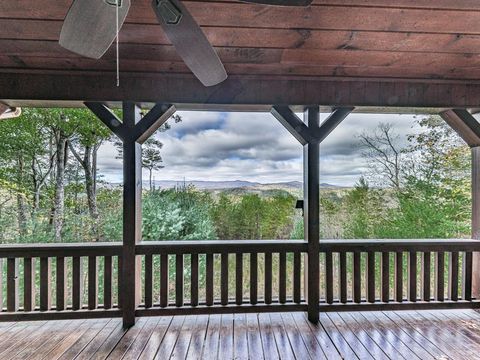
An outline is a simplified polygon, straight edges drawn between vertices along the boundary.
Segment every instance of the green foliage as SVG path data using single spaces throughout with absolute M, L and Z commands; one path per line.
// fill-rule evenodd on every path
M 145 194 L 143 204 L 143 240 L 193 240 L 197 239 L 206 240 L 216 238 L 213 222 L 210 217 L 210 209 L 212 202 L 209 194 L 196 191 L 193 187 L 185 187 L 176 189 L 162 190 L 154 190 Z
M 377 163 L 367 180 L 361 177 L 353 189 L 339 190 L 320 190 L 320 228 L 322 238 L 436 238 L 469 236 L 470 208 L 470 161 L 469 150 L 446 124 L 439 117 L 427 117 L 417 120 L 422 130 L 408 137 L 408 145 L 401 147 L 392 126 L 383 125 L 374 135 L 363 133 L 364 145 L 368 147 L 367 139 L 373 145 L 380 144 L 379 151 L 372 147 L 364 149 L 368 162 L 374 165 L 379 156 L 385 155 L 395 161 Z M 55 145 L 60 133 L 67 138 L 71 151 L 66 159 L 65 190 L 62 238 L 63 242 L 94 241 L 99 238 L 105 241 L 120 241 L 122 237 L 122 187 L 110 188 L 99 185 L 95 193 L 99 219 L 92 217 L 85 187 L 86 174 L 81 162 L 88 150 L 91 154 L 102 142 L 110 139 L 110 131 L 86 109 L 25 109 L 21 117 L 0 122 L 0 210 L 1 242 L 52 242 L 52 211 L 55 195 Z M 303 239 L 303 217 L 294 209 L 296 198 L 285 191 L 272 189 L 261 194 L 235 189 L 214 194 L 187 187 L 167 190 L 151 189 L 143 193 L 143 236 L 144 240 L 261 239 Z M 144 147 L 143 167 L 151 171 L 161 169 L 161 143 L 157 140 L 149 140 Z M 99 232 L 97 237 L 91 232 L 95 222 Z M 382 184 L 375 188 L 369 184 Z
M 257 194 L 246 194 L 238 198 L 222 193 L 213 208 L 212 213 L 218 237 L 222 239 L 276 239 L 289 238 L 293 227 L 293 214 L 295 203 L 295 198 L 291 195 L 285 192 L 277 192 L 272 196 L 264 199 Z
M 348 217 L 345 226 L 345 234 L 347 238 L 354 238 L 361 239 L 377 237 L 376 230 L 382 218 L 382 206 L 384 206 L 387 197 L 385 193 L 378 189 L 372 189 L 366 180 L 362 177 L 355 186 L 348 194 L 345 199 Z

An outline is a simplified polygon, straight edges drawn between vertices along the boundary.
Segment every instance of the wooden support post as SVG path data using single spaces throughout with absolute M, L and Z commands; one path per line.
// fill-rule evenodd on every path
M 353 109 L 352 107 L 336 109 L 320 126 L 320 111 L 319 106 L 309 106 L 305 108 L 303 123 L 288 106 L 273 106 L 271 113 L 303 146 L 304 170 L 304 236 L 308 244 L 308 249 L 305 264 L 305 296 L 308 307 L 308 319 L 315 324 L 319 319 L 319 281 L 320 277 L 319 254 L 320 247 L 319 240 L 319 160 L 319 152 L 320 144 L 346 117 Z M 331 281 L 329 275 L 326 281 Z M 334 284 L 327 284 L 328 288 Z
M 166 104 L 157 104 L 142 118 L 140 109 L 134 102 L 123 102 L 123 122 L 102 103 L 84 103 L 96 116 L 122 140 L 123 148 L 123 177 L 124 181 L 123 196 L 123 233 L 122 266 L 120 270 L 122 282 L 121 300 L 123 317 L 123 327 L 127 328 L 135 325 L 135 312 L 140 302 L 141 296 L 141 258 L 136 255 L 136 246 L 141 240 L 142 236 L 141 232 L 142 224 L 141 208 L 142 186 L 142 169 L 141 146 L 151 135 L 173 115 L 176 110 L 174 106 Z
M 319 319 L 319 222 L 319 143 L 310 142 L 304 145 L 304 208 L 304 235 L 308 245 L 307 271 L 305 275 L 307 277 L 308 287 L 307 299 L 308 309 L 308 319 L 315 324 Z M 304 118 L 305 122 L 309 128 L 318 128 L 319 124 L 319 106 L 309 107 L 305 110 Z
M 472 239 L 480 240 L 480 146 L 471 148 L 471 158 L 472 164 L 471 169 L 472 173 L 471 180 L 472 204 L 472 212 L 471 225 Z M 478 299 L 480 298 L 480 253 L 476 252 L 471 255 L 467 255 L 472 257 L 471 261 L 465 262 L 465 264 L 471 264 L 471 269 L 464 267 L 464 276 L 466 275 L 467 280 L 471 281 L 471 295 L 467 290 L 467 297 L 472 297 Z M 468 289 L 470 288 L 470 283 L 468 283 L 463 286 Z
M 472 211 L 471 226 L 472 239 L 480 240 L 480 123 L 465 109 L 451 109 L 439 113 L 445 121 L 467 144 L 471 149 L 471 172 Z M 464 281 L 463 285 L 464 289 L 464 296 L 466 300 L 471 300 L 471 298 L 480 298 L 480 253 L 476 252 L 472 254 L 466 253 L 466 258 L 463 264 Z
M 136 244 L 141 241 L 141 223 L 142 219 L 141 210 L 142 182 L 141 155 L 141 145 L 134 140 L 133 137 L 125 136 L 123 140 L 123 179 L 124 183 L 123 194 L 123 245 L 122 254 L 123 266 L 122 273 L 123 287 L 122 296 L 123 324 L 125 328 L 133 326 L 135 322 L 135 310 L 140 302 L 141 276 L 141 258 L 136 256 L 135 251 Z M 134 103 L 123 103 L 123 125 L 132 131 L 141 117 L 140 109 Z

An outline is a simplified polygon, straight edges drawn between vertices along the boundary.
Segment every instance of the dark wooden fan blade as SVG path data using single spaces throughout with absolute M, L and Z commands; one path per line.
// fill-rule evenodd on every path
M 309 6 L 312 2 L 314 0 L 241 0 L 239 1 L 250 3 L 260 4 L 262 5 L 283 6 L 300 6 L 304 7 Z
M 98 59 L 103 55 L 113 42 L 116 36 L 116 0 L 75 0 L 70 8 L 64 21 L 60 35 L 59 43 L 63 47 L 71 51 L 86 57 Z M 130 7 L 130 0 L 118 0 L 119 6 L 119 27 L 123 24 Z
M 179 55 L 194 74 L 205 86 L 213 86 L 225 80 L 227 76 L 224 66 L 213 48 L 197 23 L 182 3 L 177 0 L 153 0 L 152 5 L 159 22 L 171 42 Z

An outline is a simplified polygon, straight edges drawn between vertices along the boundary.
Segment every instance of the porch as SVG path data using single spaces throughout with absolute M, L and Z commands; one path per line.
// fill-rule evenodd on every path
M 427 359 L 472 359 L 477 357 L 480 350 L 480 337 L 478 330 L 480 323 L 480 315 L 474 310 L 433 310 L 418 311 L 333 312 L 320 314 L 320 324 L 312 324 L 303 313 L 268 313 L 142 317 L 131 329 L 123 330 L 120 319 L 75 320 L 71 321 L 8 322 L 0 324 L 0 359 L 121 359 L 186 359 L 206 358 L 211 359 L 342 359 L 386 359 L 390 358 Z

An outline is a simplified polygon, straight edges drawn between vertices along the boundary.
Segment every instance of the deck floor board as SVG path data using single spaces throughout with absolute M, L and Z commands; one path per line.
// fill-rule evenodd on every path
M 139 318 L 135 326 L 127 331 L 123 330 L 121 319 L 98 319 L 65 321 L 15 322 L 0 324 L 0 360 L 7 359 L 186 359 L 390 359 L 477 359 L 480 352 L 480 314 L 473 310 L 429 310 L 425 311 L 392 311 L 356 313 L 321 313 L 319 324 L 310 324 L 304 313 L 240 314 L 174 316 Z

